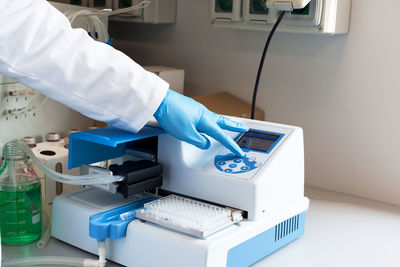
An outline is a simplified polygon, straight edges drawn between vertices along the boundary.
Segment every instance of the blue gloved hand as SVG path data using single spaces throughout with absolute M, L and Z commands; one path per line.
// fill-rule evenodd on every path
M 179 139 L 194 145 L 202 149 L 206 149 L 210 147 L 210 142 L 204 135 L 199 133 L 200 132 L 206 134 L 219 142 L 233 152 L 236 156 L 244 157 L 245 155 L 242 150 L 231 137 L 224 132 L 223 129 L 231 131 L 241 132 L 245 132 L 249 130 L 247 126 L 224 117 L 210 111 L 201 104 L 172 90 L 168 90 L 166 96 L 154 115 L 161 127 L 173 136 Z

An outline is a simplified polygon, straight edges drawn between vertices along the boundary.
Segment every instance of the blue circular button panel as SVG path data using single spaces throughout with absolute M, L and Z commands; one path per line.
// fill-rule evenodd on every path
M 262 163 L 256 161 L 258 160 L 254 157 L 250 157 L 250 158 L 246 156 L 242 158 L 240 158 L 231 153 L 228 154 L 215 156 L 214 161 L 214 166 L 220 171 L 227 174 L 236 174 L 245 173 L 253 170 L 256 169 L 262 165 Z

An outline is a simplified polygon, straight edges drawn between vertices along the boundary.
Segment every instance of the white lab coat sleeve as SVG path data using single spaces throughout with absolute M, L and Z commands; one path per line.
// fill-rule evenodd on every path
M 108 45 L 95 41 L 82 29 L 72 29 L 68 20 L 64 15 L 44 0 L 0 0 L 0 73 L 13 78 L 30 88 L 34 89 L 55 100 L 94 119 L 106 122 L 118 128 L 136 132 L 140 130 L 152 116 L 164 98 L 169 85 L 156 75 L 146 71 L 127 56 Z

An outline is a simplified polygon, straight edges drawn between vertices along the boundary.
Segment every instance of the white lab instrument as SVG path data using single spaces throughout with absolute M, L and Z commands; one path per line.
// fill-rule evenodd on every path
M 93 253 L 97 252 L 97 240 L 106 240 L 108 259 L 129 266 L 249 266 L 302 235 L 304 230 L 305 211 L 308 207 L 308 199 L 304 197 L 304 176 L 303 137 L 301 128 L 291 126 L 239 118 L 233 118 L 249 126 L 250 131 L 244 134 L 228 132 L 244 150 L 246 156 L 238 159 L 219 143 L 213 141 L 209 150 L 202 150 L 176 139 L 158 128 L 146 127 L 137 134 L 128 133 L 111 127 L 72 134 L 70 138 L 70 163 L 72 167 L 108 159 L 126 160 L 122 165 L 111 165 L 109 170 L 87 165 L 82 169 L 87 172 L 113 172 L 118 175 L 125 175 L 126 181 L 113 184 L 105 188 L 110 192 L 97 188 L 88 188 L 57 197 L 53 202 L 52 235 L 67 243 Z M 138 192 L 139 188 L 146 188 L 150 184 L 158 188 L 154 193 Z M 162 172 L 163 181 L 160 189 L 159 172 Z M 138 171 L 137 165 L 147 165 L 145 169 Z M 136 171 L 128 172 L 129 166 Z

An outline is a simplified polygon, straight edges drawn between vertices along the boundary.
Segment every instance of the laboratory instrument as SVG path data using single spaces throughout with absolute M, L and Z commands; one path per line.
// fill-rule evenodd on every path
M 2 239 L 2 243 L 8 245 L 21 245 L 33 242 L 40 238 L 42 226 L 41 186 L 40 181 L 33 168 L 26 153 L 22 150 L 23 141 L 16 141 L 5 144 L 3 151 L 3 165 L 0 170 L 0 224 Z
M 81 173 L 112 173 L 125 177 L 122 181 L 84 189 L 54 198 L 52 220 L 52 236 L 91 253 L 97 253 L 98 242 L 106 242 L 108 259 L 127 266 L 249 266 L 302 235 L 304 231 L 305 213 L 308 208 L 308 200 L 304 195 L 304 167 L 302 130 L 298 127 L 239 118 L 232 118 L 247 125 L 250 129 L 247 133 L 237 133 L 226 131 L 245 152 L 245 157 L 239 158 L 213 139 L 208 150 L 202 150 L 173 137 L 159 128 L 147 126 L 135 135 L 112 127 L 102 128 L 71 134 L 69 144 L 69 168 L 81 167 Z M 114 162 L 107 170 L 90 164 L 110 159 Z M 148 258 L 151 253 L 156 253 L 157 257 Z

